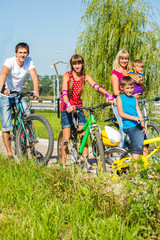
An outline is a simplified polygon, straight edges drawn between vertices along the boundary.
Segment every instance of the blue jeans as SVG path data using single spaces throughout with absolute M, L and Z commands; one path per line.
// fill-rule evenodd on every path
M 18 101 L 18 97 L 13 97 L 11 98 L 6 96 L 0 95 L 0 108 L 1 122 L 2 132 L 7 132 L 12 130 L 13 128 L 12 121 L 11 110 L 11 106 L 14 104 L 16 104 L 17 107 Z M 26 98 L 22 98 L 21 103 L 22 101 L 23 108 L 27 116 L 28 115 L 30 114 L 27 103 L 25 99 Z
M 142 127 L 139 123 L 137 126 L 132 128 L 122 130 L 130 137 L 130 138 L 133 151 L 134 154 L 142 154 L 143 148 L 144 135 L 145 135 L 144 131 L 142 131 Z
M 66 112 L 61 112 L 61 123 L 62 129 L 66 128 L 70 128 L 72 127 L 74 123 L 73 122 L 72 113 L 68 113 L 65 111 Z M 84 126 L 86 122 L 86 119 L 83 111 L 79 111 L 81 112 L 78 112 L 78 121 L 77 125 L 81 125 Z
M 116 105 L 112 105 L 112 108 L 115 116 L 119 125 L 119 132 L 121 135 L 122 139 L 119 145 L 118 146 L 118 147 L 125 148 L 126 146 L 125 145 L 126 135 L 123 130 L 123 126 L 122 119 L 119 115 L 118 113 L 117 106 Z

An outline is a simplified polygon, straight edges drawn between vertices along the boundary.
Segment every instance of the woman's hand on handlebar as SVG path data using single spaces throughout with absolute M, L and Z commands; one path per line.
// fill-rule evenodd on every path
M 65 110 L 69 113 L 76 111 L 75 110 L 75 106 L 71 106 L 69 107 Z
M 116 105 L 116 101 L 112 100 L 107 101 L 112 104 L 110 105 Z

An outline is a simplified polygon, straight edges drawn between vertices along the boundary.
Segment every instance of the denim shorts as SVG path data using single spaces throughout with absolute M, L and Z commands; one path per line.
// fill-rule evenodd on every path
M 139 124 L 135 127 L 127 129 L 123 129 L 124 133 L 126 133 L 129 137 L 131 141 L 133 152 L 135 154 L 142 154 L 143 148 L 143 143 L 145 134 L 143 130 L 142 132 L 142 126 Z
M 9 97 L 1 95 L 0 96 L 0 108 L 1 124 L 2 130 L 3 132 L 7 132 L 13 129 L 12 121 L 11 110 L 11 106 L 14 104 L 16 104 L 17 107 L 18 101 L 18 97 Z M 30 113 L 29 109 L 28 108 L 27 102 L 26 102 L 25 98 L 22 98 L 22 102 L 23 108 L 25 112 L 26 115 L 29 115 Z
M 72 127 L 74 123 L 73 124 L 73 119 L 72 114 L 74 113 L 68 113 L 65 111 L 66 112 L 61 112 L 61 123 L 62 129 L 66 128 L 70 128 Z M 82 125 L 84 126 L 86 122 L 86 119 L 83 111 L 82 111 L 78 112 L 77 126 L 78 125 Z

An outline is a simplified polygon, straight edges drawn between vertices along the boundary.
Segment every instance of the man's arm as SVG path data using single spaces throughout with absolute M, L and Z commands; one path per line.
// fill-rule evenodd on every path
M 39 81 L 35 68 L 31 68 L 33 69 L 29 70 L 29 72 L 31 76 L 33 83 L 34 89 L 33 94 L 35 95 L 33 95 L 35 100 L 38 99 L 39 95 Z
M 3 65 L 2 70 L 0 74 L 0 90 L 1 90 L 6 81 L 6 78 L 9 71 L 9 68 L 7 66 Z M 6 89 L 4 92 L 4 94 L 9 95 L 10 93 L 10 91 Z

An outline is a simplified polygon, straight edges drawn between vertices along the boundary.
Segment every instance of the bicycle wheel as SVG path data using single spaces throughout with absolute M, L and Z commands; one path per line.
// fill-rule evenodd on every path
M 69 140 L 65 143 L 63 144 L 65 144 L 67 148 L 66 149 L 66 153 L 67 155 L 66 160 L 67 164 L 75 162 L 78 160 L 78 153 L 77 148 L 78 150 L 78 144 L 77 135 L 74 129 L 71 129 L 71 136 L 70 140 Z M 61 131 L 58 138 L 57 149 L 57 151 L 58 159 L 61 160 L 62 154 L 61 155 L 62 140 L 63 136 L 63 132 Z
M 57 151 L 58 159 L 61 159 L 61 148 L 62 144 L 63 132 L 61 131 L 58 137 L 57 147 Z
M 113 172 L 112 165 L 113 162 L 119 160 L 123 159 L 121 158 L 127 158 L 131 156 L 130 155 L 125 149 L 116 147 L 112 147 L 114 148 L 111 148 L 105 152 L 105 156 L 106 168 L 108 172 Z M 128 160 L 126 159 L 125 164 L 127 164 L 128 167 L 124 167 L 124 168 L 122 167 L 121 169 L 123 173 L 128 171 L 131 160 L 129 158 Z
M 160 129 L 156 126 L 154 124 L 150 123 L 151 124 L 147 124 L 148 134 L 147 133 L 147 138 L 155 138 L 160 136 Z M 158 142 L 153 143 L 149 144 L 148 151 L 150 152 L 159 146 L 160 143 Z M 155 156 L 151 156 L 154 158 L 155 158 Z
M 104 149 L 101 137 L 99 131 L 95 131 L 93 135 L 93 139 L 91 138 L 92 151 L 92 155 L 89 154 L 89 161 L 93 161 L 93 163 L 96 162 L 97 166 L 100 161 L 102 164 L 103 172 L 106 172 L 106 166 L 105 162 Z
M 27 133 L 30 139 L 28 139 L 27 135 L 26 135 L 22 126 L 22 125 L 19 126 L 16 139 L 16 144 L 19 158 L 22 159 L 25 157 L 28 159 L 34 159 L 38 162 L 43 164 L 47 164 L 51 157 L 53 151 L 54 143 L 54 138 L 52 129 L 50 124 L 46 118 L 38 114 L 31 114 L 25 118 L 24 125 Z

